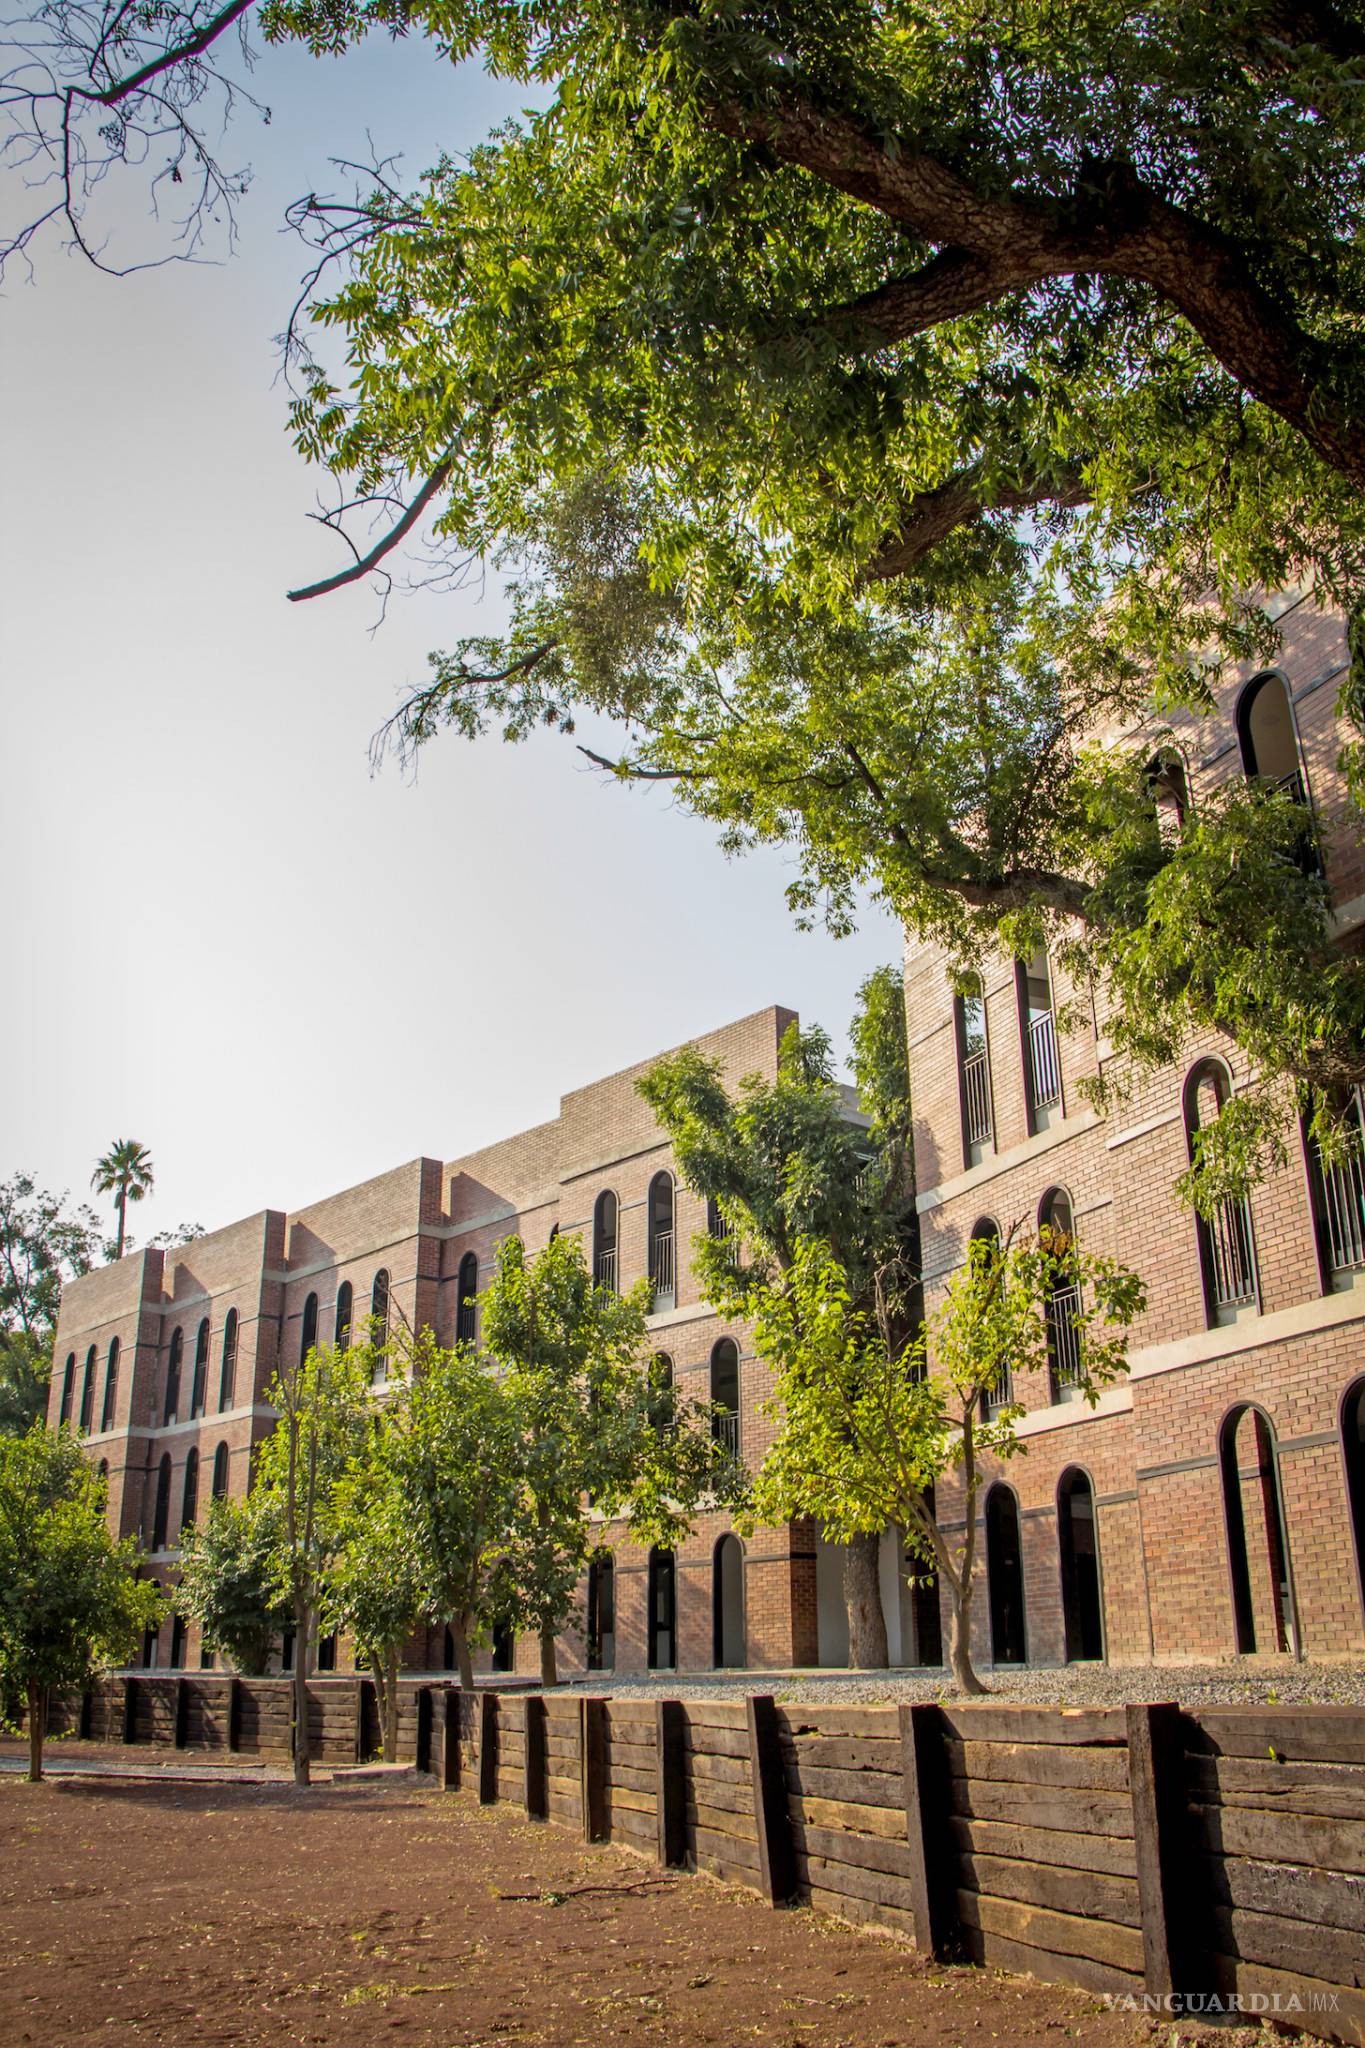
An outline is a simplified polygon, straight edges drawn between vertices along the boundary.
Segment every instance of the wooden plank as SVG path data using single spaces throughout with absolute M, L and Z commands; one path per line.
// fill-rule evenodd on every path
M 481 1804 L 495 1804 L 497 1797 L 497 1758 L 499 1715 L 499 1700 L 496 1692 L 484 1691 L 479 1696 L 478 1775 L 478 1796 Z
M 1136 1849 L 1131 1841 L 1015 1824 L 952 1817 L 947 1829 L 960 1854 L 990 1854 L 1080 1871 L 1091 1871 L 1126 1877 L 1136 1876 Z
M 686 1791 L 684 1757 L 685 1718 L 681 1702 L 661 1700 L 655 1703 L 657 1764 L 656 1809 L 656 1852 L 659 1863 L 665 1867 L 677 1867 L 684 1862 L 686 1851 L 684 1809 Z
M 807 1825 L 793 1820 L 793 1843 L 796 1851 L 837 1863 L 841 1863 L 909 1879 L 912 1850 L 905 1839 L 894 1840 Z
M 1186 1758 L 1186 1783 L 1193 1796 L 1207 1803 L 1221 1803 L 1347 1819 L 1365 1819 L 1365 1769 L 1347 1764 L 1319 1763 L 1287 1763 L 1210 1755 L 1199 1755 Z
M 757 1835 L 760 1891 L 774 1907 L 788 1902 L 795 1890 L 793 1851 L 784 1772 L 780 1751 L 775 1703 L 771 1696 L 752 1695 L 745 1701 L 753 1779 L 753 1812 Z
M 747 1704 L 716 1701 L 688 1700 L 685 1705 L 689 1725 L 696 1728 L 717 1729 L 730 1729 L 747 1732 L 748 1725 Z
M 955 1891 L 955 1858 L 947 1831 L 947 1777 L 944 1764 L 945 1736 L 936 1707 L 904 1704 L 899 1711 L 903 1807 L 909 1853 L 908 1904 L 914 1922 L 916 1943 L 923 1955 L 940 1960 L 952 1953 L 956 1942 Z
M 532 1694 L 524 1702 L 524 1729 L 522 1799 L 527 1817 L 542 1820 L 548 1819 L 547 1782 L 546 1712 L 544 1698 Z
M 1061 1955 L 1019 1942 L 994 1931 L 986 1933 L 979 1929 L 963 1928 L 963 1951 L 969 1961 L 1033 1976 L 1049 1982 L 1074 1985 L 1092 1991 L 1125 1994 L 1140 1998 L 1144 1988 L 1141 1974 L 1127 1972 L 1089 1958 Z
M 789 1810 L 795 1823 L 826 1828 L 852 1831 L 864 1836 L 872 1835 L 902 1843 L 906 1837 L 903 1812 L 898 1809 L 872 1807 L 789 1794 Z
M 644 1739 L 653 1741 L 655 1722 L 654 1710 L 656 1702 L 613 1699 L 610 1704 L 610 1717 L 613 1732 L 634 1727 L 642 1731 Z
M 1313 1866 L 1321 1870 L 1365 1874 L 1365 1829 L 1350 1821 L 1224 1807 L 1196 1809 L 1195 1818 L 1203 1838 L 1224 1855 L 1249 1857 L 1257 1860 Z
M 706 1725 L 694 1726 L 688 1721 L 685 1725 L 684 1748 L 691 1754 L 734 1757 L 747 1759 L 749 1751 L 747 1730 Z
M 952 1812 L 962 1817 L 1025 1822 L 1066 1832 L 1095 1832 L 1131 1840 L 1133 1829 L 1131 1803 L 1128 1796 L 1058 1787 L 1045 1792 L 1014 1783 L 986 1784 L 955 1778 L 952 1784 Z
M 844 1708 L 819 1706 L 805 1707 L 796 1702 L 779 1707 L 779 1726 L 786 1739 L 809 1736 L 822 1737 L 860 1736 L 893 1741 L 899 1740 L 896 1706 Z
M 605 1809 L 607 1778 L 606 1740 L 607 1732 L 607 1700 L 598 1696 L 584 1696 L 579 1701 L 580 1729 L 581 1800 L 585 1840 L 592 1842 L 606 1839 L 608 1830 Z
M 812 1856 L 805 1852 L 796 1852 L 795 1864 L 799 1884 L 808 1889 L 813 1887 L 851 1898 L 858 1898 L 878 1905 L 891 1907 L 907 1914 L 913 1927 L 915 1921 L 909 1884 L 904 1878 Z
M 622 1764 L 613 1756 L 609 1759 L 608 1778 L 612 1788 L 622 1787 L 651 1794 L 651 1803 L 657 1780 L 657 1772 L 652 1763 L 650 1769 L 634 1768 Z
M 794 1763 L 803 1767 L 841 1768 L 893 1772 L 900 1768 L 900 1745 L 898 1740 L 833 1737 L 804 1737 L 782 1740 L 780 1745 L 784 1763 L 789 1766 Z
M 944 1746 L 952 1774 L 983 1782 L 1021 1782 L 1036 1787 L 1073 1787 L 1082 1789 L 1124 1791 L 1128 1785 L 1128 1760 L 1126 1751 L 1104 1746 L 1077 1747 L 1001 1742 L 963 1742 L 950 1738 Z
M 1097 1744 L 1125 1747 L 1127 1735 L 1123 1708 L 1092 1708 L 1032 1707 L 990 1703 L 974 1704 L 947 1704 L 940 1708 L 947 1736 L 960 1742 L 977 1741 L 1078 1746 Z
M 1214 1949 L 1223 1954 L 1291 1973 L 1310 1960 L 1316 1973 L 1332 1984 L 1358 1988 L 1365 1987 L 1365 1938 L 1356 1930 L 1317 1926 L 1308 1938 L 1302 1921 L 1272 1914 L 1247 1911 L 1214 1904 L 1209 1910 Z
M 1195 1881 L 1215 1903 L 1234 1908 L 1280 1915 L 1293 1920 L 1365 1933 L 1365 1878 L 1275 1862 L 1238 1858 L 1208 1858 Z
M 976 1928 L 986 1935 L 996 1934 L 1063 1957 L 1085 1957 L 1137 1975 L 1143 1971 L 1143 1939 L 1139 1930 L 960 1889 L 957 1895 L 957 1914 L 964 1927 Z
M 899 1773 L 895 1774 L 793 1767 L 784 1774 L 788 1789 L 803 1796 L 824 1797 L 843 1801 L 902 1809 L 902 1781 Z
M 747 1754 L 743 1759 L 726 1756 L 700 1755 L 683 1750 L 689 1775 L 700 1781 L 728 1783 L 747 1787 L 751 1781 L 750 1763 Z
M 1137 1929 L 1141 1924 L 1138 1891 L 1135 1879 L 1113 1877 L 1006 1858 L 969 1854 L 961 1857 L 958 1867 L 963 1888 L 996 1897 L 1010 1898 L 1056 1910 L 1110 1921 Z
M 1247 2000 L 1260 1996 L 1278 2003 L 1278 2010 L 1287 2017 L 1290 2024 L 1331 2039 L 1365 2045 L 1365 1991 L 1333 1985 L 1321 1979 L 1296 1972 L 1283 1972 L 1215 1952 L 1211 1959 L 1212 1988 L 1222 1997 L 1235 1993 Z
M 687 1779 L 686 1783 L 686 1799 L 691 1803 L 706 1807 L 714 1811 L 745 1817 L 752 1823 L 753 1805 L 751 1786 L 740 1787 L 697 1779 Z
M 1365 1710 L 1348 1707 L 1233 1707 L 1208 1710 L 1184 1719 L 1186 1743 L 1191 1754 L 1217 1754 L 1269 1760 L 1272 1752 L 1290 1762 L 1324 1762 L 1365 1764 Z
M 912 1945 L 914 1938 L 912 1918 L 908 1912 L 891 1906 L 880 1905 L 816 1885 L 808 1885 L 802 1888 L 807 1902 L 812 1910 L 857 1926 L 871 1926 L 896 1935 Z
M 703 1827 L 739 1840 L 745 1840 L 758 1847 L 758 1832 L 752 1814 L 744 1815 L 695 1803 L 689 1799 L 683 1811 L 689 1828 Z
M 1198 1901 L 1191 1880 L 1195 1867 L 1184 1782 L 1184 1730 L 1180 1709 L 1173 1703 L 1130 1705 L 1126 1710 L 1128 1734 L 1127 1761 L 1130 1781 L 1145 1990 L 1157 1996 L 1193 1991 L 1203 1982 L 1203 1958 L 1197 1951 Z

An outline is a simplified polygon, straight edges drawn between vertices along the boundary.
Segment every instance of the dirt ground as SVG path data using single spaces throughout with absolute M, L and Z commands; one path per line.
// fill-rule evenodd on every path
M 510 1808 L 481 1809 L 470 1793 L 441 1794 L 414 1777 L 320 1784 L 305 1793 L 224 1775 L 214 1783 L 57 1777 L 39 1786 L 0 1774 L 0 2043 L 48 2048 L 142 2044 L 431 2044 L 431 2048 L 599 2048 L 761 2042 L 765 2048 L 980 2048 L 988 2042 L 1127 2048 L 1216 2039 L 1222 2048 L 1261 2037 L 1242 2029 L 1211 2034 L 1107 2010 L 1094 1997 L 996 1973 L 927 1967 L 905 1946 L 802 1910 L 772 1912 L 747 1891 L 655 1867 L 609 1846 L 588 1848 L 560 1827 L 529 1823 Z M 62 1744 L 64 1762 L 92 1752 Z

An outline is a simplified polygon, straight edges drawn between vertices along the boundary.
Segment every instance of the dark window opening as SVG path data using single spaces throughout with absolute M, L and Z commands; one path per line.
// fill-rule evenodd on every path
M 478 1329 L 478 1311 L 479 1267 L 476 1255 L 468 1251 L 461 1259 L 457 1279 L 456 1334 L 458 1341 L 472 1344 L 476 1341 Z
M 717 1669 L 743 1668 L 745 1664 L 744 1560 L 742 1545 L 732 1532 L 719 1538 L 714 1550 L 712 1579 L 713 1663 Z
M 1053 1188 L 1044 1196 L 1039 1213 L 1039 1244 L 1050 1260 L 1044 1309 L 1052 1399 L 1056 1403 L 1079 1398 L 1083 1373 L 1082 1336 L 1079 1320 L 1082 1304 L 1074 1257 L 1074 1222 L 1071 1200 L 1065 1189 Z
M 1024 1037 L 1026 1093 L 1031 1131 L 1048 1129 L 1054 1113 L 1060 1112 L 1062 1097 L 1060 1065 L 1049 963 L 1045 951 L 1039 949 L 1026 961 L 1019 962 L 1016 969 L 1022 1031 Z
M 167 1546 L 172 1470 L 171 1456 L 167 1452 L 159 1462 L 156 1486 L 151 1549 L 159 1552 Z
M 910 1575 L 910 1600 L 913 1629 L 913 1661 L 920 1666 L 940 1666 L 943 1662 L 942 1630 L 939 1579 L 934 1561 L 907 1550 L 907 1568 Z M 923 1493 L 924 1505 L 931 1519 L 936 1522 L 936 1502 L 934 1489 L 928 1486 Z
M 733 1339 L 723 1337 L 713 1348 L 710 1364 L 710 1397 L 712 1405 L 711 1431 L 713 1439 L 722 1444 L 732 1456 L 738 1457 L 740 1449 L 740 1381 L 738 1348 Z
M 219 1410 L 223 1412 L 232 1407 L 235 1396 L 235 1382 L 238 1340 L 238 1316 L 235 1308 L 229 1310 L 224 1327 L 220 1374 Z
M 180 1386 L 183 1355 L 183 1331 L 178 1327 L 172 1335 L 167 1374 L 163 1415 L 163 1425 L 171 1425 L 177 1420 L 180 1398 Z
M 593 1271 L 594 1285 L 615 1292 L 618 1286 L 618 1206 L 616 1195 L 610 1191 L 603 1191 L 597 1199 L 594 1209 L 593 1234 Z
M 992 1654 L 994 1664 L 1021 1663 L 1027 1661 L 1023 1569 L 1017 1500 L 1009 1487 L 999 1483 L 992 1486 L 986 1497 L 985 1525 Z
M 1258 1283 L 1250 1207 L 1246 1196 L 1232 1196 L 1219 1203 L 1210 1217 L 1195 1216 L 1208 1322 L 1214 1327 L 1235 1321 L 1244 1310 L 1257 1306 Z M 1197 1154 L 1197 1133 L 1213 1126 L 1232 1092 L 1226 1071 L 1218 1061 L 1206 1061 L 1193 1069 L 1184 1086 L 1184 1110 L 1188 1151 L 1193 1162 Z
M 66 1361 L 63 1374 L 61 1399 L 59 1415 L 59 1425 L 69 1424 L 72 1418 L 74 1394 L 75 1354 L 71 1352 Z
M 673 1427 L 676 1419 L 675 1385 L 674 1366 L 671 1357 L 665 1353 L 657 1353 L 653 1359 L 649 1368 L 650 1378 L 649 1419 L 656 1434 L 663 1435 Z
M 1314 1214 L 1324 1286 L 1331 1292 L 1354 1286 L 1357 1276 L 1365 1271 L 1365 1102 L 1358 1088 L 1338 1114 L 1344 1143 L 1329 1165 L 1317 1141 L 1310 1139 L 1308 1149 Z
M 348 1280 L 342 1283 L 338 1291 L 335 1309 L 335 1344 L 337 1349 L 343 1351 L 349 1348 L 351 1338 L 353 1317 L 353 1286 Z
M 212 1481 L 212 1498 L 218 1500 L 226 1497 L 229 1489 L 230 1467 L 230 1452 L 226 1442 L 221 1442 L 215 1451 Z
M 1343 1403 L 1341 1433 L 1348 1503 L 1351 1521 L 1359 1598 L 1365 1612 L 1365 1379 L 1359 1379 L 1349 1390 Z
M 653 1306 L 656 1311 L 668 1310 L 676 1305 L 674 1206 L 674 1183 L 671 1175 L 665 1171 L 655 1175 L 650 1183 L 648 1200 L 649 1274 L 653 1290 Z
M 101 1421 L 101 1430 L 106 1432 L 113 1428 L 116 1416 L 118 1377 L 120 1353 L 120 1340 L 116 1335 L 110 1343 L 107 1361 Z
M 173 1619 L 169 1664 L 170 1669 L 182 1669 L 185 1662 L 186 1640 L 186 1625 L 183 1617 L 177 1613 Z
M 80 1434 L 87 1435 L 92 1431 L 97 1361 L 97 1346 L 91 1345 L 88 1350 L 84 1367 L 79 1424 Z
M 1239 1654 L 1283 1653 L 1295 1647 L 1296 1626 L 1286 1527 L 1274 1430 L 1263 1412 L 1248 1405 L 1232 1411 L 1221 1426 L 1219 1448 L 1236 1648 Z
M 317 1648 L 317 1661 L 316 1668 L 320 1671 L 335 1671 L 337 1664 L 337 1631 L 333 1631 L 319 1637 Z
M 388 1378 L 388 1359 L 385 1347 L 388 1341 L 390 1313 L 390 1279 L 387 1269 L 380 1269 L 375 1275 L 372 1283 L 370 1320 L 370 1340 L 375 1349 L 375 1358 L 372 1373 L 372 1384 L 382 1384 Z
M 207 1380 L 210 1340 L 210 1324 L 207 1317 L 200 1322 L 197 1332 L 191 1396 L 191 1418 L 197 1418 L 205 1412 L 207 1394 Z
M 508 1624 L 500 1621 L 494 1624 L 492 1634 L 492 1667 L 495 1672 L 510 1673 L 515 1669 L 515 1635 Z
M 199 1458 L 196 1449 L 191 1449 L 186 1460 L 184 1475 L 182 1499 L 181 1533 L 193 1527 L 197 1518 Z
M 993 1118 L 985 1001 L 979 982 L 956 997 L 954 1006 L 965 1167 L 979 1164 L 993 1144 Z
M 317 1345 L 319 1307 L 317 1294 L 311 1291 L 305 1301 L 301 1321 L 299 1363 L 303 1365 Z
M 675 1559 L 673 1552 L 656 1548 L 650 1551 L 648 1565 L 647 1631 L 647 1667 L 654 1670 L 670 1670 L 676 1667 Z
M 1058 1489 L 1058 1521 L 1065 1651 L 1067 1661 L 1097 1661 L 1105 1658 L 1102 1599 L 1094 1493 L 1089 1477 L 1077 1468 L 1070 1468 L 1062 1474 Z
M 615 1668 L 615 1600 L 614 1561 L 609 1551 L 599 1551 L 589 1560 L 587 1594 L 587 1669 L 594 1671 L 609 1671 Z

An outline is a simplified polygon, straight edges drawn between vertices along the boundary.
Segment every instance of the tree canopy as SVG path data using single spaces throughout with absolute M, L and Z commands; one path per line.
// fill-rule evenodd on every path
M 1220 663 L 1274 653 L 1275 621 L 1257 593 L 1309 586 L 1359 620 L 1364 512 L 1365 14 L 1357 4 L 1025 4 L 1003 12 L 956 0 L 716 0 L 701 8 L 594 0 L 269 0 L 262 28 L 328 53 L 374 30 L 416 34 L 528 84 L 544 107 L 407 187 L 377 172 L 348 197 L 299 201 L 311 266 L 288 340 L 297 446 L 336 480 L 340 568 L 297 599 L 367 575 L 426 522 L 445 562 L 499 561 L 512 583 L 511 628 L 444 653 L 394 727 L 399 744 L 606 715 L 622 734 L 604 767 L 664 779 L 733 846 L 778 840 L 799 855 L 795 908 L 845 924 L 865 886 L 958 956 L 1064 938 L 1074 972 L 1115 989 L 1115 1048 L 1137 1066 L 1166 1059 L 1188 1029 L 1231 1031 L 1260 1077 L 1261 1121 L 1243 1111 L 1234 1170 L 1254 1168 L 1294 1089 L 1327 1132 L 1331 1098 L 1365 1072 L 1365 966 L 1332 946 L 1324 886 L 1301 853 L 1304 817 L 1288 796 L 1256 784 L 1206 794 L 1178 837 L 1158 833 L 1147 772 L 1169 714 L 1208 715 Z M 191 127 L 210 48 L 245 12 L 176 7 L 152 18 L 61 2 L 39 19 L 66 29 L 61 91 L 11 93 L 11 118 L 50 138 L 71 118 L 158 119 L 153 87 Z M 1365 696 L 1356 625 L 1341 706 L 1359 728 Z M 1363 750 L 1353 738 L 1346 756 L 1359 795 Z
M 55 1196 L 38 1188 L 31 1175 L 18 1172 L 0 1184 L 0 1434 L 22 1434 L 46 1412 L 54 1337 L 62 1287 L 66 1279 L 91 1270 L 104 1249 L 100 1221 L 88 1207 L 69 1208 L 67 1195 Z

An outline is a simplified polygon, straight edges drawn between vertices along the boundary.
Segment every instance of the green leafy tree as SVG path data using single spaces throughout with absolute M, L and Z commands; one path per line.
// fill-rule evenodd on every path
M 513 1415 L 515 1492 L 511 1520 L 489 1591 L 490 1611 L 512 1626 L 530 1627 L 539 1637 L 542 1684 L 557 1684 L 556 1636 L 570 1616 L 596 1532 L 593 1515 L 624 1518 L 637 1541 L 669 1545 L 685 1534 L 699 1501 L 724 1487 L 729 1468 L 698 1404 L 674 1403 L 669 1428 L 660 1430 L 657 1392 L 644 1365 L 651 1288 L 643 1281 L 625 1295 L 594 1285 L 579 1240 L 560 1236 L 530 1260 L 515 1235 L 499 1248 L 495 1275 L 482 1299 L 483 1340 Z
M 0 1680 L 26 1701 L 29 1736 L 29 1779 L 40 1780 L 49 1691 L 83 1687 L 99 1666 L 131 1660 L 144 1631 L 159 1624 L 160 1602 L 156 1586 L 137 1575 L 136 1547 L 131 1539 L 115 1544 L 106 1522 L 104 1484 L 67 1431 L 50 1432 L 39 1422 L 23 1437 L 0 1438 Z
M 140 1202 L 154 1188 L 154 1166 L 146 1147 L 137 1141 L 121 1140 L 114 1142 L 109 1151 L 97 1161 L 90 1185 L 97 1193 L 113 1195 L 118 1220 L 116 1244 L 113 1255 L 116 1260 L 122 1257 L 125 1249 L 127 1207 L 130 1202 Z
M 423 1611 L 449 1621 L 461 1685 L 474 1688 L 472 1651 L 487 1630 L 490 1579 L 508 1537 L 515 1507 L 519 1438 L 515 1408 L 489 1360 L 466 1343 L 449 1349 L 439 1346 L 430 1331 L 422 1331 L 412 1346 L 410 1383 L 396 1412 L 392 1456 L 403 1525 L 409 1533 L 412 1563 L 421 1587 Z
M 830 1042 L 824 1031 L 790 1026 L 780 1048 L 775 1082 L 749 1077 L 731 1098 L 717 1063 L 688 1046 L 655 1065 L 638 1086 L 671 1139 L 680 1174 L 693 1191 L 715 1202 L 731 1234 L 696 1239 L 693 1260 L 708 1300 L 724 1314 L 764 1319 L 779 1296 L 791 1315 L 806 1296 L 792 1293 L 790 1276 L 810 1242 L 821 1243 L 844 1277 L 854 1320 L 869 1332 L 884 1326 L 888 1343 L 903 1352 L 917 1319 L 918 1241 L 915 1219 L 904 995 L 898 973 L 889 966 L 871 975 L 861 988 L 851 1034 L 860 1108 L 856 1113 L 834 1079 Z M 829 1531 L 844 1547 L 844 1596 L 849 1619 L 850 1664 L 882 1669 L 889 1659 L 879 1582 L 879 1541 L 886 1520 L 855 1523 L 843 1516 Z
M 378 1409 L 335 1490 L 339 1537 L 326 1579 L 322 1605 L 325 1625 L 348 1632 L 375 1683 L 384 1758 L 391 1763 L 397 1760 L 400 1667 L 403 1649 L 426 1613 L 423 1577 L 396 1453 L 396 1427 L 391 1410 Z
M 278 1372 L 266 1397 L 279 1416 L 274 1429 L 259 1447 L 253 1487 L 270 1505 L 269 1581 L 292 1620 L 294 1635 L 295 1783 L 310 1782 L 310 1743 L 307 1686 L 311 1653 L 336 1562 L 347 1536 L 343 1485 L 355 1460 L 363 1456 L 371 1421 L 373 1359 L 369 1346 L 314 1348 L 301 1363 Z
M 826 1242 L 804 1239 L 792 1264 L 756 1303 L 757 1347 L 775 1370 L 777 1434 L 757 1477 L 753 1509 L 760 1520 L 782 1522 L 796 1515 L 814 1515 L 836 1537 L 898 1525 L 909 1548 L 948 1591 L 948 1661 L 956 1682 L 969 1694 L 985 1691 L 971 1660 L 971 1617 L 983 1460 L 1007 1460 L 1024 1450 L 1016 1429 L 1024 1410 L 1013 1395 L 1015 1375 L 1047 1367 L 1044 1308 L 1059 1279 L 1081 1290 L 1072 1317 L 1080 1363 L 1076 1383 L 1093 1407 L 1101 1389 L 1127 1372 L 1124 1331 L 1144 1305 L 1139 1278 L 1108 1258 L 1084 1254 L 1044 1230 L 1037 1239 L 978 1240 L 923 1331 L 906 1341 L 903 1325 L 876 1291 L 858 1297 L 838 1256 Z M 965 1526 L 957 1541 L 943 1534 L 927 1499 L 949 1473 L 956 1476 Z
M 97 1218 L 88 1207 L 68 1208 L 68 1198 L 39 1190 L 31 1175 L 19 1173 L 0 1183 L 0 1435 L 20 1435 L 46 1413 L 54 1336 L 63 1281 L 90 1270 L 100 1256 L 102 1232 Z
M 179 1613 L 199 1625 L 205 1646 L 226 1656 L 243 1675 L 258 1676 L 266 1672 L 272 1643 L 292 1616 L 278 1592 L 275 1564 L 279 1546 L 279 1498 L 258 1489 L 245 1499 L 217 1498 L 192 1529 L 182 1531 L 180 1577 L 172 1598 Z

